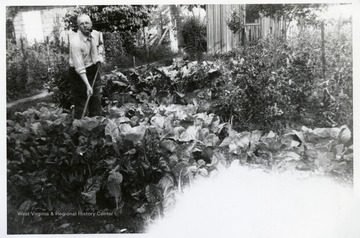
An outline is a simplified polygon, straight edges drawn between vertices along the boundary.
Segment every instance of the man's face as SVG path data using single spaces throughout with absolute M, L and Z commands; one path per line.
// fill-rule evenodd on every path
M 92 23 L 89 17 L 85 16 L 81 16 L 78 20 L 78 25 L 79 29 L 84 35 L 88 36 L 90 33 L 92 27 Z

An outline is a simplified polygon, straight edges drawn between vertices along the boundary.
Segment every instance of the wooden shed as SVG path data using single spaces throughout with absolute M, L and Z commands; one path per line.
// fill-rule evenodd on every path
M 284 34 L 286 28 L 285 21 L 281 18 L 276 18 L 264 17 L 260 15 L 256 18 L 246 17 L 247 13 L 247 9 L 250 9 L 249 4 L 218 4 L 216 5 L 212 4 L 210 5 L 206 5 L 207 23 L 207 53 L 224 53 L 242 45 L 249 43 L 269 34 L 273 35 Z M 227 20 L 233 10 L 238 11 L 244 19 L 245 27 L 240 31 L 234 34 L 227 25 Z

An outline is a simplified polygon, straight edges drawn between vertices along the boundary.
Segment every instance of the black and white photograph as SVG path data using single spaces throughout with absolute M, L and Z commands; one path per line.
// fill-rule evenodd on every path
M 12 237 L 69 235 L 99 237 L 140 235 L 146 237 L 176 237 L 317 238 L 360 238 L 360 195 L 355 142 L 359 141 L 357 129 L 359 112 L 356 105 L 356 80 L 359 76 L 359 1 L 305 2 L 168 2 L 80 2 L 13 2 L 7 1 L 3 7 L 6 22 L 3 39 L 6 58 L 3 65 L 6 78 L 6 119 L 4 114 L 4 182 L 2 235 Z

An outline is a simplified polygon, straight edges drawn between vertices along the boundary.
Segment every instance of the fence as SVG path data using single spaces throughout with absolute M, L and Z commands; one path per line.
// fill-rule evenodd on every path
M 270 34 L 276 36 L 280 34 L 283 34 L 286 29 L 286 23 L 281 18 L 279 19 L 267 17 L 261 17 L 253 23 L 245 23 L 245 28 L 237 33 L 233 33 L 229 28 L 227 24 L 227 20 L 232 10 L 242 13 L 244 10 L 244 5 L 238 4 L 219 4 L 217 5 L 207 5 L 207 37 L 208 53 L 222 52 L 221 53 L 227 52 L 239 46 L 256 40 L 262 37 Z M 241 16 L 245 18 L 245 13 Z

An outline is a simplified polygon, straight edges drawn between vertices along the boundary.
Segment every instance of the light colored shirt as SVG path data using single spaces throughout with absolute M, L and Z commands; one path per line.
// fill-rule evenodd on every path
M 90 36 L 84 36 L 79 29 L 78 32 L 73 34 L 70 39 L 70 57 L 69 62 L 70 66 L 75 68 L 76 72 L 79 74 L 86 73 L 86 68 L 98 62 L 104 62 L 104 58 L 103 56 L 104 52 L 103 39 L 101 32 L 94 30 L 91 32 Z

